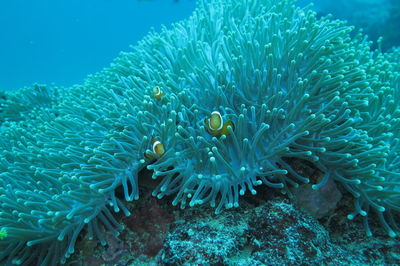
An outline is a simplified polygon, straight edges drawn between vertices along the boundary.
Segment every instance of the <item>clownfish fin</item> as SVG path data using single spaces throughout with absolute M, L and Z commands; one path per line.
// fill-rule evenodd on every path
M 210 127 L 209 120 L 210 119 L 206 118 L 204 119 L 204 123 L 208 129 Z
M 235 128 L 234 123 L 230 120 L 225 123 L 224 124 L 222 128 L 219 133 L 221 134 L 219 135 L 227 135 L 227 137 L 230 133 L 228 129 L 228 126 L 231 126 L 232 130 L 236 129 Z
M 145 152 L 144 154 L 145 158 L 149 159 L 150 160 L 156 159 L 155 158 L 152 154 Z

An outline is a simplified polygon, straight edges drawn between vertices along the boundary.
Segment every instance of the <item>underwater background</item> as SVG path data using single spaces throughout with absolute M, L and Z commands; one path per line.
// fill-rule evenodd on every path
M 61 86 L 68 86 L 82 82 L 87 75 L 98 71 L 107 66 L 121 51 L 129 49 L 129 45 L 133 45 L 147 34 L 152 27 L 159 32 L 162 24 L 167 25 L 188 17 L 195 8 L 195 0 L 174 1 L 170 0 L 138 1 L 134 0 L 94 0 L 82 1 L 76 0 L 46 1 L 22 1 L 18 0 L 3 2 L 0 9 L 0 59 L 0 90 L 6 90 L 15 89 L 35 83 L 54 84 Z
M 190 17 L 199 0 L 93 0 L 71 1 L 10 1 L 1 4 L 0 15 L 0 244 L 0 265 L 184 265 L 400 265 L 399 223 L 400 201 L 400 110 L 397 103 L 400 97 L 400 11 L 400 0 L 300 0 L 296 3 L 303 8 L 312 2 L 317 15 L 291 7 L 291 0 L 210 0 L 216 7 L 201 5 L 199 13 L 181 25 L 170 25 Z M 258 21 L 249 19 L 249 26 L 239 22 L 248 12 L 265 24 L 271 35 L 255 30 Z M 325 20 L 325 16 L 346 21 L 357 28 L 352 31 L 340 22 Z M 208 45 L 214 41 L 225 44 L 225 50 Z M 239 6 L 235 11 L 224 8 L 221 3 Z M 222 22 L 230 31 L 214 31 Z M 282 40 L 272 33 L 283 30 L 286 34 Z M 263 73 L 256 65 L 265 67 L 265 61 L 269 69 Z M 292 41 L 292 50 L 286 49 L 288 40 Z M 222 55 L 213 57 L 214 48 Z M 266 41 L 263 51 L 258 44 Z M 246 3 L 255 4 L 247 10 Z M 223 85 L 213 87 L 214 81 Z
M 123 0 L 119 1 L 111 0 L 90 0 L 86 1 L 70 0 L 53 1 L 47 0 L 37 2 L 16 0 L 2 3 L 0 11 L 0 59 L 0 90 L 12 90 L 35 83 L 46 84 L 54 84 L 58 86 L 69 86 L 76 83 L 82 82 L 87 75 L 98 71 L 107 66 L 117 56 L 119 52 L 128 50 L 129 45 L 135 45 L 152 27 L 158 31 L 162 25 L 169 25 L 189 16 L 195 7 L 195 0 Z M 304 6 L 310 3 L 314 3 L 314 8 L 320 15 L 333 14 L 334 18 L 346 20 L 352 25 L 362 28 L 369 36 L 371 40 L 376 41 L 378 37 L 383 36 L 383 48 L 388 49 L 393 46 L 400 45 L 399 29 L 400 25 L 400 0 L 315 0 L 299 0 L 299 5 Z

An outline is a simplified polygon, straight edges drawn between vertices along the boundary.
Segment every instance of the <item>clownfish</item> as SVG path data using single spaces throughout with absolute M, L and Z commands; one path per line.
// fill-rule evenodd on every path
M 165 148 L 163 144 L 156 138 L 152 138 L 151 143 L 152 149 L 152 153 L 144 153 L 144 156 L 149 159 L 151 160 L 153 159 L 160 158 L 165 152 Z
M 161 91 L 160 87 L 156 86 L 153 90 L 153 94 L 154 98 L 156 98 L 159 102 L 161 99 L 165 94 Z
M 213 111 L 210 116 L 210 118 L 208 118 L 204 119 L 204 123 L 206 124 L 206 128 L 209 133 L 215 136 L 228 135 L 229 135 L 228 126 L 231 126 L 233 130 L 234 129 L 234 125 L 232 121 L 230 120 L 229 120 L 224 123 L 223 118 L 219 112 L 217 111 Z

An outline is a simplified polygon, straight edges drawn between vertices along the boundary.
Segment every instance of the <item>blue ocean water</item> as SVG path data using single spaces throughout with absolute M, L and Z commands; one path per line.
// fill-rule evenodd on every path
M 116 57 L 120 51 L 128 50 L 129 45 L 134 44 L 144 36 L 151 28 L 160 29 L 161 24 L 167 25 L 188 17 L 195 7 L 195 0 L 89 0 L 85 1 L 71 0 L 49 1 L 28 1 L 16 0 L 1 3 L 0 12 L 0 82 L 0 90 L 12 90 L 35 83 L 67 86 L 82 82 L 87 75 L 108 66 L 112 59 Z M 336 18 L 347 20 L 351 24 L 364 29 L 370 39 L 376 41 L 379 36 L 384 36 L 384 48 L 388 49 L 394 45 L 400 45 L 400 38 L 396 30 L 400 25 L 400 0 L 339 0 L 335 1 L 325 0 L 299 0 L 299 4 L 303 6 L 315 2 L 314 9 L 322 15 L 330 13 Z
M 54 83 L 59 86 L 69 86 L 73 84 L 82 82 L 87 74 L 94 73 L 109 65 L 112 60 L 121 51 L 129 49 L 129 45 L 134 44 L 139 40 L 153 27 L 157 30 L 161 24 L 167 25 L 185 18 L 189 16 L 195 7 L 195 0 L 155 0 L 149 1 L 127 0 L 56 0 L 30 1 L 14 0 L 16 1 L 2 1 L 0 11 L 0 90 L 8 90 L 15 89 L 35 83 L 48 84 Z
M 334 18 L 347 21 L 349 25 L 355 26 L 355 33 L 360 29 L 367 35 L 369 40 L 373 41 L 372 49 L 378 48 L 377 40 L 382 37 L 382 42 L 379 46 L 385 51 L 390 49 L 394 46 L 400 46 L 400 35 L 398 30 L 400 27 L 400 0 L 325 0 L 298 0 L 299 5 L 305 5 L 310 3 L 314 4 L 313 9 L 318 12 L 318 16 L 324 16 L 331 14 Z

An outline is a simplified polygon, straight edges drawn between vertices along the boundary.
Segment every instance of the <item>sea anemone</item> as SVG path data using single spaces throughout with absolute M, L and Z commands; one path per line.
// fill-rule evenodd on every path
M 388 235 L 395 237 L 397 229 L 392 212 L 400 210 L 399 159 L 399 114 L 398 107 L 399 71 L 389 56 L 370 50 L 370 43 L 360 34 L 350 38 L 351 27 L 340 21 L 331 21 L 327 18 L 317 19 L 313 10 L 297 8 L 292 0 L 213 0 L 208 3 L 199 0 L 197 9 L 190 18 L 158 33 L 151 32 L 129 52 L 123 53 L 107 69 L 88 77 L 84 84 L 61 90 L 62 96 L 57 96 L 39 108 L 29 108 L 29 116 L 13 118 L 2 118 L 0 162 L 0 229 L 8 233 L 0 243 L 0 262 L 52 264 L 65 261 L 74 251 L 74 245 L 80 231 L 85 228 L 91 238 L 97 237 L 102 244 L 106 243 L 100 225 L 117 234 L 120 227 L 109 210 L 129 212 L 114 190 L 121 186 L 127 201 L 139 199 L 140 170 L 146 168 L 153 171 L 152 178 L 159 182 L 152 194 L 160 199 L 168 195 L 174 195 L 173 204 L 183 207 L 206 203 L 215 206 L 215 212 L 239 206 L 239 197 L 248 191 L 256 195 L 256 187 L 263 184 L 291 195 L 291 188 L 311 180 L 296 171 L 288 161 L 292 158 L 308 161 L 324 173 L 323 179 L 312 187 L 318 189 L 331 180 L 339 183 L 354 196 L 354 212 L 347 217 L 363 216 L 367 233 L 372 234 L 367 221 L 372 210 L 376 213 Z

